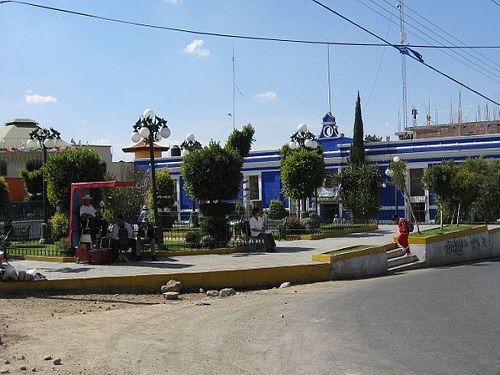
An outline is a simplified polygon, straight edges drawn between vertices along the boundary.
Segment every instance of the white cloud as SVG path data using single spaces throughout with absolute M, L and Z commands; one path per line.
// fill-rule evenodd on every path
M 197 57 L 209 57 L 210 55 L 210 51 L 202 48 L 205 42 L 200 39 L 196 39 L 198 40 L 194 40 L 186 46 L 183 50 L 183 52 L 189 54 L 193 55 Z
M 271 91 L 267 91 L 267 92 L 260 93 L 255 96 L 255 99 L 262 102 L 268 102 L 273 101 L 277 99 L 277 95 L 276 93 Z
M 180 4 L 183 0 L 164 0 L 165 2 L 169 4 L 176 5 Z
M 46 95 L 46 96 L 35 94 L 30 90 L 29 89 L 27 93 L 25 96 L 25 102 L 31 104 L 38 104 L 53 103 L 57 103 L 58 99 L 55 97 L 51 95 Z

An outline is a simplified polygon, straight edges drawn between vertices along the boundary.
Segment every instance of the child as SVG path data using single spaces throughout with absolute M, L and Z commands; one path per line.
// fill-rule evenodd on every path
M 397 243 L 402 247 L 405 255 L 407 256 L 411 254 L 409 247 L 409 244 L 408 239 L 410 230 L 410 226 L 409 222 L 407 218 L 401 218 L 396 214 L 392 217 L 392 221 L 399 227 L 399 235 L 397 239 Z

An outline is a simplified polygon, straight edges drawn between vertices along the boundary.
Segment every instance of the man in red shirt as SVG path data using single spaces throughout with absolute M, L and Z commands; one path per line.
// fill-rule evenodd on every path
M 396 214 L 392 217 L 392 221 L 399 227 L 399 235 L 397 238 L 397 243 L 402 247 L 405 254 L 406 255 L 410 255 L 411 253 L 410 252 L 408 239 L 410 230 L 410 226 L 409 222 L 407 218 L 401 218 Z

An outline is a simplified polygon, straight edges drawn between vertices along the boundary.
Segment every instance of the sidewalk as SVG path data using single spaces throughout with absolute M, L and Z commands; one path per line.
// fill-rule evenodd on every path
M 24 260 L 13 260 L 9 262 L 18 270 L 34 268 L 46 276 L 48 280 L 76 279 L 146 275 L 154 275 L 237 270 L 242 270 L 317 264 L 319 263 L 312 261 L 312 255 L 359 244 L 380 245 L 392 242 L 397 229 L 396 225 L 379 225 L 379 229 L 375 232 L 355 233 L 341 237 L 319 240 L 281 241 L 277 242 L 277 252 L 273 253 L 260 252 L 213 255 L 177 256 L 166 258 L 161 258 L 157 261 L 143 261 L 135 262 L 97 265 L 93 264 L 58 263 Z

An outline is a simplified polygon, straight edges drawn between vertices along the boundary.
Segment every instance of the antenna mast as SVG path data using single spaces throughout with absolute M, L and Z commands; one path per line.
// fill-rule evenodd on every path
M 235 58 L 234 49 L 234 45 L 233 43 L 232 56 L 232 117 L 231 115 L 232 119 L 233 130 L 235 130 L 235 90 L 236 86 L 235 79 Z
M 330 70 L 330 46 L 331 45 L 327 44 L 327 69 L 328 91 L 328 100 L 329 110 L 330 114 L 332 112 L 331 99 L 331 89 Z
M 407 98 L 407 85 L 406 62 L 406 55 L 401 52 L 401 63 L 402 83 L 403 119 L 403 124 L 405 131 L 408 125 L 407 120 L 408 111 Z M 400 35 L 401 39 L 400 41 L 401 45 L 407 44 L 407 35 L 405 31 L 404 18 L 404 0 L 398 0 L 397 8 L 399 8 L 400 18 Z M 400 129 L 397 130 L 401 131 Z

